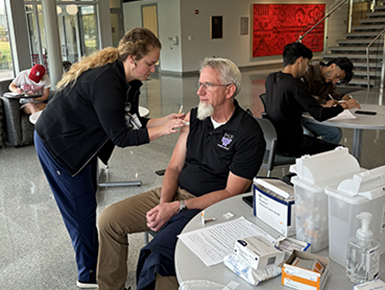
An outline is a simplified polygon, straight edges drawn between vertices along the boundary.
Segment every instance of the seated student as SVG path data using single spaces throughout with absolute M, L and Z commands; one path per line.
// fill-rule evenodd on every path
M 326 107 L 321 106 L 312 96 L 305 85 L 300 79 L 305 73 L 309 62 L 313 55 L 311 50 L 301 43 L 292 43 L 286 45 L 284 49 L 283 56 L 284 69 L 282 71 L 270 74 L 267 79 L 265 84 L 266 90 L 266 112 L 267 118 L 271 120 L 277 132 L 278 140 L 278 146 L 277 151 L 284 155 L 290 156 L 299 157 L 305 154 L 314 154 L 334 149 L 337 145 L 309 136 L 303 134 L 303 130 L 301 125 L 302 113 L 307 112 L 318 121 L 323 121 L 336 116 L 345 109 L 356 108 L 361 108 L 355 99 L 351 99 L 333 106 L 334 102 L 331 100 L 326 103 Z
M 253 178 L 259 170 L 265 150 L 265 143 L 262 131 L 255 119 L 244 111 L 235 99 L 241 87 L 241 74 L 237 66 L 229 60 L 220 58 L 206 58 L 202 63 L 197 93 L 200 100 L 199 107 L 191 110 L 184 119 L 188 123 L 182 128 L 169 164 L 168 164 L 161 187 L 132 197 L 112 205 L 101 214 L 98 222 L 100 243 L 97 270 L 97 281 L 99 290 L 112 289 L 123 289 L 126 280 L 127 270 L 127 255 L 128 249 L 127 234 L 142 232 L 151 230 L 158 231 L 174 216 L 187 210 L 201 210 L 219 201 L 244 192 L 249 189 Z M 170 279 L 159 276 L 156 281 L 157 289 L 172 289 L 176 286 L 169 286 L 164 283 Z
M 34 98 L 21 98 L 19 102 L 23 105 L 19 108 L 29 115 L 42 110 L 46 107 L 45 101 L 48 99 L 51 85 L 51 82 L 49 78 L 45 73 L 45 67 L 39 64 L 35 64 L 31 69 L 21 71 L 12 82 L 9 86 L 9 91 L 20 94 L 24 93 L 27 94 L 35 94 L 40 97 Z
M 309 91 L 316 99 L 319 104 L 325 105 L 327 101 L 332 99 L 337 100 L 349 100 L 350 96 L 340 93 L 336 88 L 335 84 L 339 81 L 343 83 L 347 83 L 353 78 L 353 69 L 354 67 L 351 61 L 345 57 L 339 57 L 329 61 L 327 64 L 320 62 L 314 65 L 308 65 L 308 69 L 304 75 L 303 80 L 307 86 Z M 342 137 L 342 132 L 340 128 L 336 127 L 332 127 L 324 125 L 312 123 L 303 119 L 302 124 L 303 126 L 317 136 L 319 136 L 324 140 L 328 142 L 338 144 Z

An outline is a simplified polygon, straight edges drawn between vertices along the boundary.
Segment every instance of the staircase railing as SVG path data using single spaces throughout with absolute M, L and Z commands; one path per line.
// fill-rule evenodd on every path
M 382 34 L 384 38 L 384 40 L 383 44 L 384 48 L 383 52 L 385 52 L 385 35 L 383 35 L 385 32 L 385 28 L 380 32 L 379 32 L 375 38 L 370 42 L 366 48 L 366 53 L 367 73 L 367 91 L 369 94 L 370 88 L 370 73 L 369 52 L 370 48 L 377 40 Z M 384 82 L 385 76 L 385 54 L 383 53 L 382 65 L 381 72 L 381 78 L 379 90 L 379 99 L 380 105 L 382 105 L 383 93 Z
M 334 12 L 344 4 L 347 0 L 342 0 L 338 5 L 329 12 L 320 20 L 312 27 L 303 35 L 299 37 L 299 39 L 295 42 L 301 42 L 305 36 L 311 32 L 314 29 L 321 23 L 326 19 L 331 16 Z M 352 13 L 350 13 L 349 22 L 349 27 L 351 27 L 352 19 Z M 338 0 L 336 0 L 329 6 L 332 6 Z

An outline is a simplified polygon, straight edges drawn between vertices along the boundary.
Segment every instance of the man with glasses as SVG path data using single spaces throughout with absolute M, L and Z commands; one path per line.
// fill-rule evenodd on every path
M 241 88 L 241 74 L 237 66 L 229 60 L 220 58 L 207 58 L 202 62 L 197 91 L 200 101 L 198 108 L 192 109 L 184 119 L 186 126 L 182 127 L 170 161 L 167 167 L 161 187 L 129 198 L 111 206 L 102 213 L 98 222 L 100 239 L 99 256 L 97 271 L 98 289 L 123 289 L 126 280 L 127 268 L 126 262 L 128 249 L 127 234 L 142 232 L 151 230 L 159 233 L 146 248 L 148 251 L 140 261 L 137 276 L 137 289 L 178 289 L 173 260 L 176 236 L 196 213 L 221 200 L 248 191 L 254 177 L 259 170 L 265 150 L 265 143 L 262 131 L 255 119 L 244 111 L 235 99 Z M 155 255 L 162 255 L 157 259 Z
M 309 65 L 309 67 L 303 78 L 303 80 L 308 88 L 309 92 L 316 98 L 317 102 L 323 106 L 327 106 L 328 101 L 337 104 L 339 100 L 348 100 L 352 97 L 345 95 L 339 92 L 336 88 L 336 82 L 347 83 L 353 78 L 353 69 L 354 67 L 351 61 L 345 57 L 339 57 L 329 61 L 327 64 L 320 62 L 314 65 Z M 313 123 L 303 120 L 301 124 L 314 135 L 330 143 L 338 144 L 342 137 L 342 132 L 340 128 Z
M 328 102 L 327 107 L 320 106 L 312 96 L 304 83 L 300 79 L 306 72 L 309 60 L 313 57 L 312 51 L 301 43 L 292 43 L 286 45 L 283 52 L 283 60 L 284 68 L 282 71 L 270 74 L 267 78 L 265 83 L 266 91 L 266 113 L 267 117 L 273 124 L 277 132 L 278 140 L 277 150 L 280 154 L 288 156 L 297 157 L 307 154 L 314 154 L 332 150 L 339 145 L 334 144 L 303 134 L 303 130 L 301 125 L 302 113 L 307 112 L 318 121 L 323 121 L 336 116 L 344 110 L 352 108 L 361 108 L 355 99 L 351 99 L 333 106 L 333 102 Z

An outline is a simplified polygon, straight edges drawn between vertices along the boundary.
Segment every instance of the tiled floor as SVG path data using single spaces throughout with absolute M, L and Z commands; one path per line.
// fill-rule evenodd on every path
M 77 276 L 74 255 L 69 236 L 62 221 L 60 214 L 39 164 L 33 146 L 18 148 L 9 147 L 0 150 L 0 289 L 14 290 L 25 289 L 33 290 L 50 289 L 77 289 L 75 283 Z M 157 140 L 147 145 L 122 149 L 117 147 L 110 161 L 109 178 L 114 181 L 133 179 L 139 179 L 143 183 L 141 187 L 119 188 L 101 188 L 97 194 L 99 215 L 109 205 L 132 195 L 160 186 L 162 178 L 156 175 L 155 171 L 166 167 L 178 136 L 174 134 Z M 184 105 L 184 112 L 197 105 L 198 99 L 194 86 L 199 77 L 175 77 L 154 75 L 145 85 L 142 91 L 141 105 L 150 109 L 150 117 L 160 117 L 179 110 L 180 105 Z M 256 116 L 261 110 L 261 104 L 258 95 L 264 92 L 264 80 L 270 70 L 243 72 L 242 91 L 237 98 L 243 108 L 250 108 Z M 362 159 L 362 166 L 371 169 L 385 164 L 385 131 L 370 130 L 364 132 Z M 127 285 L 135 286 L 135 267 L 139 251 L 144 244 L 143 233 L 130 236 L 129 269 Z M 343 144 L 351 148 L 352 130 L 344 130 Z M 368 98 L 368 102 L 373 103 L 378 102 L 378 97 L 374 95 Z M 282 177 L 282 170 L 274 170 L 273 176 Z M 365 102 L 365 94 L 358 96 L 360 103 Z M 261 170 L 260 175 L 266 175 L 265 171 Z

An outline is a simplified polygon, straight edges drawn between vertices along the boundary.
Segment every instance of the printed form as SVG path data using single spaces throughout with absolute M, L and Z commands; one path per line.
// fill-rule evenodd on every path
M 252 236 L 262 236 L 272 243 L 275 239 L 253 223 L 247 220 L 243 217 L 239 218 L 231 221 L 220 223 L 207 227 L 193 231 L 181 234 L 177 237 L 192 251 L 203 261 L 206 266 L 210 266 L 218 264 L 222 262 L 225 256 L 233 252 L 236 240 Z

